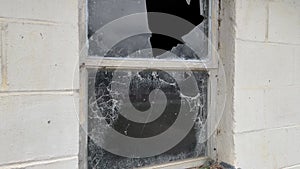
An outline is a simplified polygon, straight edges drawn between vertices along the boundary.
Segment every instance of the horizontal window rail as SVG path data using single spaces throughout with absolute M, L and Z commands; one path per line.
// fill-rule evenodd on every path
M 215 69 L 217 68 L 216 64 L 209 60 L 202 61 L 196 60 L 181 60 L 153 59 L 143 59 L 121 58 L 115 58 L 93 57 L 88 57 L 81 62 L 81 68 L 109 68 L 116 69 L 114 68 L 127 69 L 153 69 L 174 70 L 206 70 Z

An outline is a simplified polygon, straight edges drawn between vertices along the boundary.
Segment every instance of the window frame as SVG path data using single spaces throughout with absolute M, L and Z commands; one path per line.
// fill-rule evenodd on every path
M 218 47 L 219 35 L 218 29 L 219 25 L 218 21 L 219 15 L 219 0 L 209 0 L 209 26 L 208 37 L 211 45 L 208 45 L 208 49 L 210 58 L 203 61 L 193 60 L 169 60 L 147 59 L 132 59 L 128 58 L 124 59 L 120 59 L 100 57 L 90 56 L 86 57 L 89 49 L 82 51 L 88 43 L 88 0 L 79 0 L 79 40 L 80 38 L 79 47 L 80 51 L 79 62 L 79 76 L 80 74 L 79 83 L 80 84 L 79 109 L 78 116 L 80 125 L 79 134 L 79 169 L 87 169 L 87 133 L 86 135 L 88 120 L 88 69 L 99 68 L 108 68 L 133 69 L 146 68 L 170 70 L 194 70 L 207 70 L 210 76 L 208 80 L 208 104 L 207 113 L 213 117 L 208 118 L 207 127 L 208 130 L 213 130 L 215 125 L 213 120 L 209 122 L 209 119 L 214 119 L 214 112 L 216 108 L 217 101 L 218 71 L 219 64 L 218 59 L 217 49 L 212 49 L 211 46 Z M 148 169 L 153 168 L 158 169 L 171 168 L 190 168 L 199 166 L 203 164 L 209 159 L 217 159 L 217 153 L 215 149 L 215 140 L 216 134 L 214 133 L 209 139 L 207 143 L 207 156 L 203 157 L 188 159 L 164 164 L 150 167 L 143 167 L 140 169 Z M 149 64 L 150 62 L 154 64 Z

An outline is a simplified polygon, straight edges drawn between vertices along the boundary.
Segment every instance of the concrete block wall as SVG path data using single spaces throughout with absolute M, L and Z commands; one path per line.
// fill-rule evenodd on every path
M 77 113 L 79 98 L 78 93 L 79 89 L 78 84 L 79 39 L 78 26 L 78 0 L 4 0 L 0 0 L 0 103 L 0 169 L 13 169 L 17 168 L 28 169 L 74 169 L 78 168 L 79 130 Z
M 13 169 L 17 168 L 28 169 L 74 169 L 78 168 L 79 129 L 77 112 L 79 99 L 78 92 L 78 65 L 79 55 L 78 0 L 0 0 L 0 132 L 0 169 Z M 300 99 L 300 5 L 298 0 L 221 0 L 221 4 L 219 32 L 220 36 L 220 43 L 219 50 L 225 69 L 227 81 L 228 102 L 225 108 L 224 117 L 217 132 L 217 150 L 219 160 L 227 162 L 243 169 L 264 168 L 268 169 L 272 168 L 295 169 L 300 168 L 300 133 L 300 111 L 297 106 Z
M 219 148 L 228 144 L 231 148 L 226 147 L 229 158 L 226 155 L 226 151 L 219 152 L 219 160 L 223 160 L 243 169 L 252 169 L 256 168 L 265 169 L 300 169 L 300 110 L 298 106 L 300 99 L 300 15 L 300 1 L 296 0 L 237 0 L 230 2 L 226 0 L 222 2 L 221 28 L 220 32 L 221 40 L 221 48 L 220 53 L 224 62 L 234 63 L 233 68 L 230 69 L 231 65 L 225 64 L 225 69 L 228 74 L 235 74 L 227 79 L 233 86 L 229 87 L 229 93 L 233 93 L 233 97 L 230 97 L 226 107 L 232 107 L 232 112 L 224 112 L 228 114 L 232 113 L 233 117 L 224 121 L 233 125 L 226 128 L 220 127 Z M 233 45 L 235 49 L 228 54 L 228 41 L 222 39 L 226 38 L 226 34 L 225 30 L 227 24 L 229 28 L 234 29 L 232 35 L 235 39 Z M 227 140 L 222 140 L 222 136 L 232 132 L 233 138 L 228 135 Z M 234 10 L 234 14 L 229 16 L 226 12 Z M 234 4 L 228 7 L 229 2 Z M 233 145 L 228 141 L 233 140 Z

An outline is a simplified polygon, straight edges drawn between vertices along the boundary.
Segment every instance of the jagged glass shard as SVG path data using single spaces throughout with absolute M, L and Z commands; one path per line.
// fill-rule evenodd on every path
M 137 51 L 151 48 L 164 49 L 160 52 L 153 51 L 153 57 L 158 59 L 162 57 L 156 57 L 167 51 L 176 50 L 174 51 L 186 50 L 187 47 L 191 48 L 195 53 L 189 56 L 185 55 L 181 55 L 174 59 L 197 60 L 201 60 L 208 57 L 208 46 L 210 45 L 208 37 L 209 27 L 209 0 L 199 0 L 199 10 L 190 14 L 191 16 L 184 14 L 188 11 L 194 11 L 192 6 L 196 0 L 192 0 L 190 6 L 183 0 L 174 1 L 172 0 L 165 0 L 164 3 L 160 1 L 132 0 L 88 0 L 88 8 L 89 14 L 88 18 L 89 54 L 90 56 L 124 58 Z M 147 10 L 153 12 L 161 12 L 171 14 L 181 18 L 197 26 L 198 25 L 197 29 L 190 28 L 183 33 L 179 33 L 185 26 L 180 27 L 170 24 L 163 25 L 162 21 L 155 22 L 155 17 L 153 18 L 149 15 L 134 21 L 127 22 L 119 18 L 127 16 L 131 16 L 138 13 L 147 12 Z M 163 37 L 155 34 L 151 35 L 154 29 L 157 30 L 162 30 L 167 29 L 172 31 L 177 30 L 176 36 L 164 35 L 167 37 Z M 129 32 L 141 32 L 141 31 L 145 33 L 132 35 L 124 39 L 122 37 Z M 175 3 L 183 1 L 189 9 L 181 9 L 180 4 L 176 5 Z M 117 30 L 110 28 L 112 22 L 115 24 L 120 25 Z M 202 18 L 200 26 L 198 19 L 188 19 L 189 17 L 194 18 Z M 107 44 L 107 38 L 114 45 L 112 46 Z M 150 9 L 147 5 L 149 2 L 153 3 Z M 138 55 L 137 58 L 146 58 L 142 55 Z M 157 25 L 162 25 L 162 28 L 157 27 Z M 170 10 L 175 7 L 177 9 Z M 183 49 L 182 45 L 186 46 Z M 133 24 L 130 26 L 127 24 Z M 157 8 L 152 8 L 157 6 Z

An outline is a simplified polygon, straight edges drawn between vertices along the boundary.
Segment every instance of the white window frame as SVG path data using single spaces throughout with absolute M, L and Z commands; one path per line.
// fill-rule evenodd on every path
M 184 70 L 188 68 L 190 70 L 206 70 L 209 72 L 208 89 L 208 114 L 213 115 L 216 108 L 216 96 L 218 67 L 218 55 L 216 52 L 217 49 L 211 49 L 212 46 L 218 47 L 218 29 L 219 25 L 218 21 L 219 15 L 219 0 L 209 0 L 209 28 L 208 37 L 211 42 L 209 46 L 210 58 L 204 61 L 190 60 L 167 60 L 145 59 L 120 59 L 88 56 L 79 58 L 80 76 L 80 100 L 79 119 L 80 123 L 79 158 L 79 169 L 87 169 L 87 135 L 86 135 L 88 119 L 88 95 L 87 97 L 88 89 L 88 69 L 97 68 L 114 68 L 123 69 L 144 68 L 171 70 Z M 142 169 L 177 169 L 188 168 L 200 166 L 205 163 L 209 159 L 216 159 L 215 138 L 215 134 L 209 138 L 207 145 L 207 156 L 203 157 L 190 159 L 149 167 L 145 167 Z M 80 42 L 79 46 L 82 50 L 88 41 L 87 37 L 88 23 L 87 0 L 79 0 L 79 32 Z M 208 130 L 215 125 L 214 122 L 207 121 Z M 88 51 L 80 51 L 83 52 L 87 52 L 82 56 L 87 56 Z M 149 64 L 150 62 L 154 64 Z

